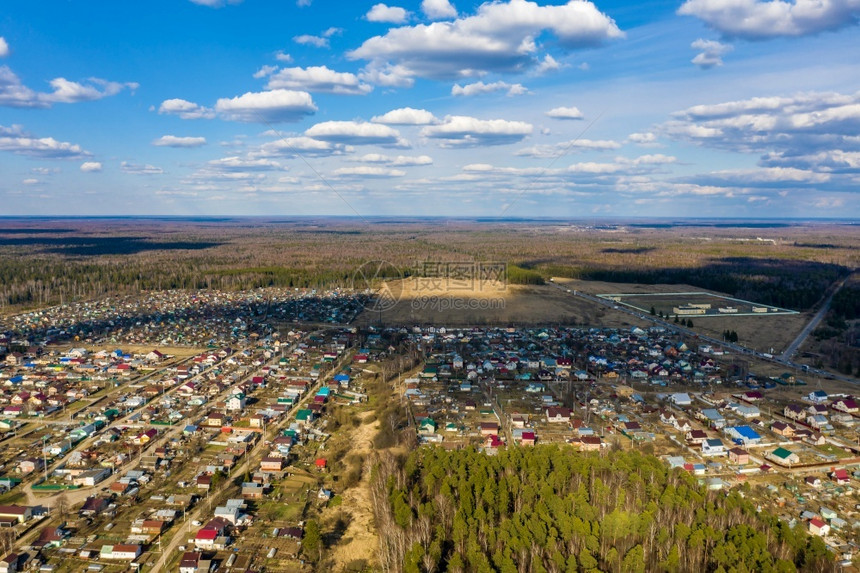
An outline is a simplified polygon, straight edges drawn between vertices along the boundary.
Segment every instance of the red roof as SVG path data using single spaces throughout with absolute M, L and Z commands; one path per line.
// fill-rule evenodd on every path
M 195 539 L 202 540 L 214 540 L 218 535 L 218 531 L 214 529 L 201 529 L 195 537 Z
M 316 466 L 321 468 L 325 468 L 327 464 L 327 460 L 324 458 L 320 458 L 315 461 Z
M 818 518 L 814 518 L 809 521 L 810 525 L 819 528 L 820 528 L 827 524 L 822 520 Z

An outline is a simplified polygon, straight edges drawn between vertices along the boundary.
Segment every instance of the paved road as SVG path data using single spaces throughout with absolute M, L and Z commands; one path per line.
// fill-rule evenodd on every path
M 796 363 L 792 361 L 753 350 L 743 346 L 708 336 L 651 315 L 646 314 L 605 299 L 571 289 L 567 286 L 553 282 L 553 286 L 569 294 L 618 311 L 665 328 L 667 331 L 671 331 L 691 337 L 720 346 L 737 354 L 751 356 L 763 361 L 768 361 L 780 364 L 790 369 L 803 370 L 808 373 L 853 384 L 860 383 L 857 378 L 819 369 L 810 368 L 806 365 Z
M 830 307 L 830 303 L 835 295 L 842 287 L 848 279 L 847 278 L 834 285 L 831 291 L 822 304 L 819 310 L 790 345 L 785 350 L 780 357 L 783 360 L 790 361 L 800 346 L 806 339 L 809 335 L 818 325 L 824 317 Z

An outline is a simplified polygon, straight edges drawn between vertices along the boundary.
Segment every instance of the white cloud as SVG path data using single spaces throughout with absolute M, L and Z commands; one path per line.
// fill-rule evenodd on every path
M 275 55 L 275 59 L 280 62 L 289 63 L 293 61 L 293 59 L 291 55 L 282 51 L 278 51 Z
M 629 135 L 627 139 L 628 141 L 644 147 L 655 147 L 659 146 L 656 134 L 649 132 L 642 133 L 633 133 Z
M 67 80 L 63 78 L 55 78 L 49 82 L 54 91 L 49 93 L 41 93 L 24 86 L 16 74 L 7 66 L 0 66 L 0 105 L 25 108 L 47 108 L 56 103 L 73 103 L 96 100 L 115 95 L 125 89 L 134 90 L 138 87 L 137 83 L 130 82 L 126 83 L 112 82 L 96 78 L 92 78 L 85 84 Z
M 126 173 L 138 175 L 158 175 L 164 173 L 163 169 L 149 164 L 135 164 L 124 161 L 121 164 L 121 170 Z
M 860 151 L 860 139 L 855 138 L 860 128 L 860 92 L 851 95 L 813 92 L 784 97 L 760 97 L 709 105 L 698 105 L 674 114 L 674 119 L 659 126 L 662 132 L 676 139 L 691 141 L 704 146 L 743 152 L 782 152 L 788 155 L 806 155 L 823 150 Z
M 407 156 L 399 155 L 395 157 L 381 154 L 375 154 L 366 154 L 354 160 L 358 162 L 389 165 L 392 166 L 423 166 L 433 164 L 433 159 L 427 155 L 415 156 Z
M 302 45 L 309 45 L 321 48 L 329 48 L 329 39 L 334 35 L 339 34 L 343 31 L 339 28 L 331 27 L 325 31 L 319 36 L 305 34 L 293 37 L 293 41 Z
M 102 163 L 98 162 L 83 162 L 80 167 L 80 171 L 85 172 L 98 172 L 102 171 Z
M 222 98 L 217 100 L 215 110 L 226 119 L 243 122 L 258 122 L 262 123 L 273 122 L 298 121 L 307 115 L 313 114 L 317 109 L 309 93 L 302 91 L 296 91 L 281 89 L 262 92 L 249 92 L 233 98 Z
M 50 105 L 40 98 L 38 93 L 23 85 L 17 75 L 7 66 L 0 66 L 0 105 L 14 107 L 47 107 Z
M 192 3 L 212 8 L 220 8 L 228 4 L 240 4 L 243 0 L 190 0 Z
M 372 86 L 361 82 L 355 74 L 344 72 L 337 72 L 325 66 L 316 66 L 307 68 L 295 67 L 282 69 L 271 74 L 266 89 L 282 89 L 305 90 L 312 92 L 322 92 L 351 95 L 363 95 L 368 93 L 372 90 Z M 275 72 L 276 68 L 271 72 Z
M 171 135 L 165 135 L 153 141 L 152 144 L 156 146 L 186 148 L 200 147 L 206 144 L 206 140 L 205 137 L 182 137 Z
M 731 170 L 718 171 L 694 176 L 687 180 L 698 185 L 714 187 L 769 188 L 767 187 L 782 188 L 786 185 L 801 185 L 826 183 L 831 179 L 831 175 L 790 167 L 768 167 L 764 168 Z
M 526 88 L 520 84 L 509 84 L 503 81 L 499 81 L 487 84 L 480 81 L 475 83 L 469 84 L 462 86 L 456 84 L 452 87 L 451 94 L 455 96 L 471 96 L 499 91 L 507 91 L 508 96 L 522 95 L 528 92 Z
M 371 62 L 369 65 L 365 66 L 359 75 L 360 79 L 379 86 L 388 87 L 411 87 L 414 83 L 412 72 L 402 65 L 393 65 L 388 63 L 376 62 Z
M 304 34 L 305 35 L 294 36 L 293 41 L 302 45 L 311 45 L 320 48 L 329 48 L 329 40 L 323 37 Z
M 279 70 L 278 66 L 272 65 L 263 65 L 258 71 L 254 73 L 252 77 L 256 79 L 260 79 L 269 76 L 275 72 Z
M 385 125 L 367 122 L 345 121 L 330 121 L 317 124 L 305 131 L 305 136 L 329 142 L 353 145 L 372 144 L 405 147 L 409 145 L 400 136 L 398 131 Z
M 6 151 L 21 155 L 38 158 L 59 159 L 77 159 L 91 157 L 90 153 L 82 149 L 79 145 L 58 141 L 51 137 L 41 138 L 34 137 L 26 133 L 17 125 L 8 128 L 0 125 L 0 151 Z
M 22 180 L 22 184 L 30 186 L 32 185 L 36 185 L 40 183 L 40 180 L 33 178 L 29 178 Z
M 302 136 L 300 137 L 287 137 L 263 144 L 258 151 L 252 152 L 252 156 L 269 157 L 284 157 L 307 156 L 321 157 L 335 155 L 341 155 L 352 152 L 352 148 L 347 145 L 318 140 L 308 137 Z
M 416 109 L 409 107 L 392 110 L 380 116 L 374 116 L 371 120 L 371 122 L 396 125 L 428 125 L 438 123 L 438 119 L 429 111 L 422 109 Z
M 389 169 L 380 167 L 362 166 L 357 167 L 347 167 L 336 169 L 333 175 L 340 177 L 363 177 L 380 178 L 401 177 L 406 174 L 404 171 L 396 169 Z
M 754 40 L 781 37 L 805 36 L 855 25 L 860 17 L 860 3 L 856 0 L 766 0 L 687 0 L 678 10 L 678 14 L 695 16 L 717 31 L 728 37 L 735 37 Z
M 369 38 L 359 48 L 347 53 L 348 58 L 366 60 L 378 66 L 387 64 L 400 65 L 407 69 L 412 75 L 442 79 L 472 77 L 487 72 L 518 72 L 540 64 L 536 39 L 547 31 L 554 35 L 562 47 L 571 48 L 596 45 L 624 35 L 610 18 L 598 10 L 590 1 L 572 0 L 561 6 L 542 6 L 527 0 L 511 0 L 507 2 L 489 2 L 481 5 L 476 15 L 458 19 L 452 22 L 436 22 L 390 29 L 385 35 Z
M 89 85 L 67 80 L 63 78 L 57 78 L 50 81 L 50 86 L 55 89 L 53 93 L 40 95 L 44 100 L 51 103 L 73 103 L 87 101 L 93 101 L 117 94 L 124 89 L 134 90 L 138 88 L 139 84 L 133 82 L 123 83 L 106 81 L 96 78 L 90 79 L 91 84 Z
M 373 6 L 366 15 L 366 20 L 373 22 L 380 22 L 398 24 L 405 22 L 409 16 L 409 12 L 403 8 L 399 7 L 391 7 L 380 3 Z
M 514 143 L 520 141 L 532 133 L 533 127 L 530 123 L 498 119 L 492 120 L 483 120 L 466 116 L 447 116 L 441 124 L 424 127 L 421 131 L 421 136 L 440 140 L 443 146 L 460 147 L 499 145 Z
M 527 148 L 522 149 L 516 152 L 516 156 L 526 156 L 542 158 L 552 158 L 561 156 L 586 150 L 594 150 L 601 151 L 612 150 L 620 148 L 621 144 L 612 140 L 601 140 L 578 139 L 551 145 L 537 145 Z
M 580 120 L 584 118 L 582 112 L 576 107 L 558 107 L 550 110 L 545 114 L 548 116 L 555 119 L 576 120 Z
M 422 12 L 431 20 L 449 19 L 456 18 L 458 14 L 456 8 L 451 4 L 449 0 L 422 0 L 421 7 Z
M 701 52 L 690 61 L 702 69 L 708 69 L 717 66 L 723 66 L 722 56 L 733 49 L 733 46 L 710 40 L 698 39 L 691 44 L 692 48 Z
M 10 51 L 9 48 L 7 41 L 1 35 L 0 37 L 0 57 L 6 57 L 8 56 Z
M 223 172 L 281 171 L 287 169 L 275 161 L 262 158 L 243 158 L 236 156 L 208 161 L 206 167 L 214 171 Z
M 162 114 L 176 115 L 183 119 L 202 119 L 200 118 L 210 119 L 215 117 L 215 112 L 213 109 L 204 107 L 192 102 L 177 98 L 175 99 L 169 99 L 162 102 L 157 113 Z
M 547 53 L 534 71 L 538 74 L 543 74 L 551 71 L 555 71 L 560 69 L 564 66 Z

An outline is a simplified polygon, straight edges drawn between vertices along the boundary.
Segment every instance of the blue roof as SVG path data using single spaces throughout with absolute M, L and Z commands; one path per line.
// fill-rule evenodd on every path
M 737 426 L 733 428 L 735 432 L 744 438 L 749 439 L 760 439 L 760 435 L 755 432 L 751 427 L 747 426 Z
M 337 381 L 348 381 L 349 379 L 349 375 L 345 374 L 338 374 L 334 376 L 334 380 Z

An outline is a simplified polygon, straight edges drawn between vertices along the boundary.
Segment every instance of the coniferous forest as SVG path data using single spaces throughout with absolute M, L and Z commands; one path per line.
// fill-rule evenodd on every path
M 759 511 L 738 492 L 709 491 L 682 470 L 671 470 L 659 459 L 636 452 L 614 451 L 584 454 L 568 446 L 545 445 L 532 448 L 508 448 L 491 457 L 472 448 L 456 451 L 430 447 L 421 448 L 401 459 L 387 453 L 377 461 L 372 477 L 372 499 L 380 536 L 380 565 L 384 571 L 399 572 L 447 571 L 454 572 L 561 572 L 586 571 L 629 572 L 660 571 L 738 572 L 829 571 L 835 564 L 820 538 L 808 536 L 800 524 L 793 528 L 773 515 Z

